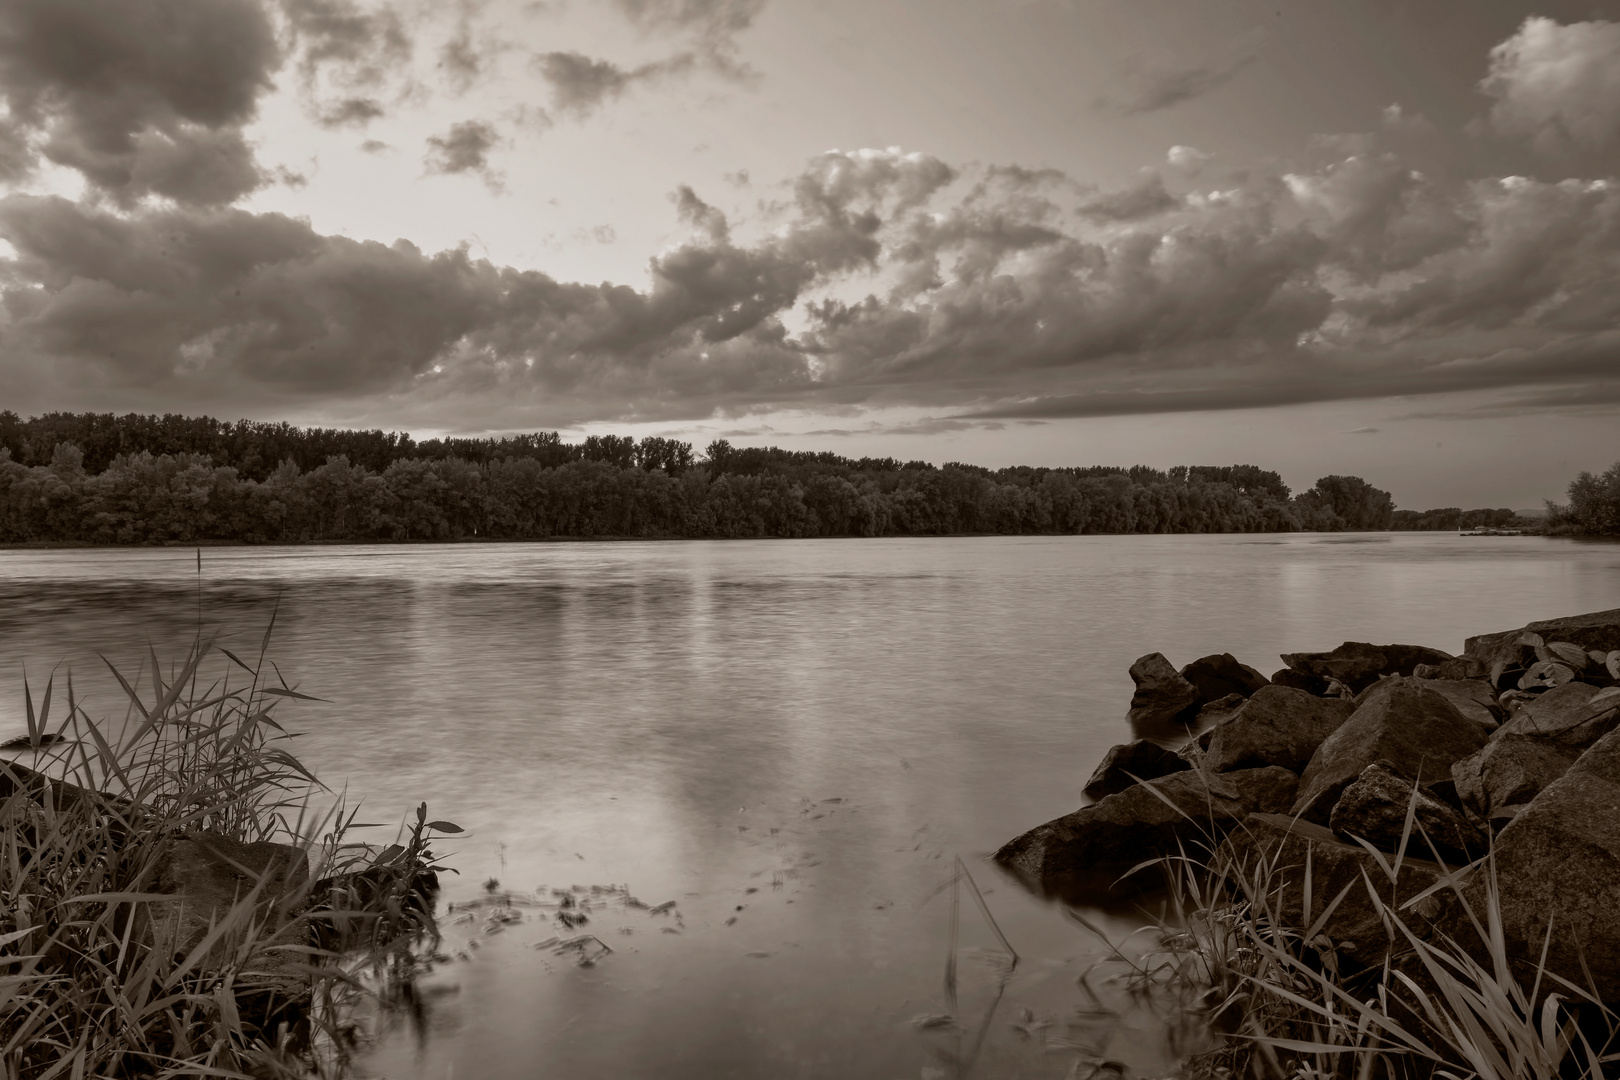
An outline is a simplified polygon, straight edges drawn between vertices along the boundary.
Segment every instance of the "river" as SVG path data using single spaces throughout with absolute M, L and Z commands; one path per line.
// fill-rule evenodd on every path
M 471 900 L 490 877 L 515 890 L 621 885 L 649 904 L 675 900 L 673 913 L 608 906 L 589 925 L 615 952 L 587 968 L 532 946 L 557 932 L 535 918 L 493 936 L 447 920 L 448 949 L 467 953 L 435 971 L 426 1031 L 387 1037 L 364 1064 L 377 1077 L 616 1080 L 827 1077 L 867 1080 L 945 1076 L 994 1000 L 996 940 L 971 903 L 961 900 L 960 1033 L 918 1030 L 916 1017 L 943 1012 L 954 859 L 961 857 L 1021 961 L 985 1030 L 979 1076 L 1062 1077 L 1087 1039 L 1139 1070 L 1166 1068 L 1163 1043 L 1149 1031 L 1076 1029 L 1077 976 L 1106 951 L 1097 939 L 985 862 L 1000 842 L 1081 804 L 1080 788 L 1107 746 L 1126 739 L 1131 660 L 1161 650 L 1177 665 L 1224 650 L 1270 674 L 1280 652 L 1328 649 L 1346 640 L 1427 644 L 1458 652 L 1464 636 L 1548 617 L 1620 606 L 1620 546 L 1530 537 L 1463 538 L 1453 534 L 1296 534 L 251 548 L 174 549 L 0 550 L 0 737 L 22 730 L 23 670 L 36 689 L 55 666 L 96 715 L 124 713 L 100 658 L 137 671 L 148 647 L 176 659 L 200 627 L 233 648 L 256 648 L 275 610 L 269 656 L 301 691 L 327 700 L 281 709 L 304 761 L 375 820 L 397 822 L 420 802 L 468 831 L 443 846 L 453 867 L 444 901 Z M 1145 920 L 1117 911 L 1096 918 L 1120 936 Z

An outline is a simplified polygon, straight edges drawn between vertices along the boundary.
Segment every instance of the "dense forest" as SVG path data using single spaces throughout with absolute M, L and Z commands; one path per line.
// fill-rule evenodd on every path
M 934 464 L 711 443 L 700 457 L 689 444 L 670 439 L 593 436 L 571 445 L 554 432 L 485 439 L 415 440 L 403 433 L 296 428 L 289 425 L 168 416 L 54 413 L 25 420 L 0 411 L 0 543 L 71 542 L 138 544 L 234 541 L 265 543 L 598 537 L 780 537 L 922 535 L 962 533 L 1172 533 L 1443 529 L 1508 522 L 1512 511 L 1395 511 L 1389 494 L 1354 476 L 1328 476 L 1295 496 L 1277 473 L 1251 465 L 989 469 L 961 463 Z

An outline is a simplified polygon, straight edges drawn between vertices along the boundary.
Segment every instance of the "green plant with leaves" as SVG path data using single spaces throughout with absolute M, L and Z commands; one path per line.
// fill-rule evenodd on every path
M 353 1041 L 348 1018 L 360 997 L 388 981 L 359 979 L 362 970 L 400 974 L 413 942 L 436 938 L 431 890 L 439 864 L 431 844 L 456 826 L 427 820 L 424 805 L 398 843 L 382 849 L 348 839 L 359 823 L 339 805 L 320 814 L 311 808 L 324 788 L 287 748 L 292 736 L 274 717 L 276 707 L 301 695 L 266 658 L 268 629 L 255 663 L 201 641 L 167 674 L 154 653 L 134 681 L 112 668 L 130 706 L 121 724 L 93 720 L 80 705 L 68 677 L 66 715 L 52 724 L 53 675 L 36 709 L 31 687 L 24 690 L 32 767 L 0 760 L 0 1077 L 17 1080 L 94 1076 L 335 1076 L 349 1068 Z M 207 911 L 173 888 L 187 844 L 222 850 L 242 883 L 235 896 Z M 215 662 L 224 670 L 209 680 L 203 670 Z

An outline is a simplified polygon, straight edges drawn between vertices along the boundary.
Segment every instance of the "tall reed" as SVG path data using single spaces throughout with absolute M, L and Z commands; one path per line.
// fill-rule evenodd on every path
M 433 935 L 434 838 L 460 830 L 446 822 L 427 822 L 424 805 L 398 843 L 382 849 L 348 839 L 360 825 L 339 800 L 321 812 L 313 799 L 325 789 L 289 749 L 293 737 L 273 715 L 279 705 L 308 697 L 287 684 L 267 657 L 269 628 L 252 663 L 200 638 L 168 673 L 153 652 L 133 682 L 108 663 L 129 704 L 122 724 L 93 720 L 81 706 L 68 676 L 66 714 L 53 726 L 54 675 L 37 704 L 25 683 L 26 718 L 35 767 L 0 761 L 0 1076 L 12 1080 L 106 1076 L 331 1077 L 346 1073 L 352 1061 L 349 1013 L 369 985 L 360 970 L 400 971 L 411 942 Z M 232 901 L 207 911 L 172 890 L 180 851 L 195 841 L 226 851 L 243 884 Z

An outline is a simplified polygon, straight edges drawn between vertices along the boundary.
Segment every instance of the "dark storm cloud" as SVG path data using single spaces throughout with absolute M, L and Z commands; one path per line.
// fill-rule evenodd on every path
M 263 178 L 239 129 L 253 118 L 257 101 L 281 61 L 273 29 L 264 8 L 252 0 L 11 0 L 0 7 L 0 89 L 10 112 L 10 128 L 0 145 L 0 165 L 12 178 L 26 174 L 37 155 L 80 172 L 94 188 L 126 206 L 151 193 L 194 204 L 225 204 L 256 188 Z
M 250 400 L 386 402 L 391 415 L 494 428 L 616 419 L 678 419 L 792 408 L 847 412 L 880 405 L 924 407 L 948 425 L 1239 408 L 1497 389 L 1565 408 L 1576 390 L 1597 401 L 1614 382 L 1620 344 L 1620 184 L 1501 178 L 1440 184 L 1391 156 L 1351 155 L 1311 171 L 1251 176 L 1233 189 L 1168 189 L 1159 178 L 1075 208 L 1075 183 L 1058 173 L 1006 167 L 960 170 L 926 154 L 865 150 L 818 155 L 790 182 L 788 199 L 764 222 L 735 221 L 691 186 L 676 187 L 671 201 L 688 237 L 649 260 L 646 287 L 573 283 L 472 259 L 464 249 L 429 256 L 403 242 L 387 246 L 322 235 L 287 217 L 191 207 L 118 215 L 52 198 L 0 201 L 0 233 L 18 253 L 0 272 L 7 318 L 0 330 L 0 376 L 121 386 L 129 401 L 212 400 L 222 409 Z M 497 132 L 468 120 L 433 142 L 437 169 L 486 174 Z

